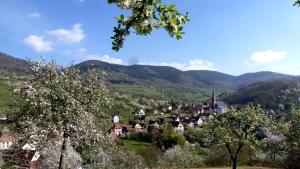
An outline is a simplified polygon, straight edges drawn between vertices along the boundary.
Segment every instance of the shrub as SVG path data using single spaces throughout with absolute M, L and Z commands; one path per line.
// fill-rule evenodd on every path
M 163 153 L 160 148 L 154 145 L 150 145 L 152 146 L 148 146 L 141 148 L 141 149 L 139 154 L 143 157 L 148 166 L 151 167 L 151 168 L 156 166 L 158 159 L 158 157 L 162 155 Z
M 221 148 L 213 147 L 209 149 L 205 157 L 205 165 L 208 166 L 228 166 L 230 163 L 230 157 L 228 157 L 228 154 L 226 149 L 225 148 Z
M 85 166 L 85 168 L 90 169 L 94 169 L 98 168 L 105 169 L 121 169 L 119 168 L 126 169 L 141 169 L 146 168 L 144 161 L 142 157 L 132 152 L 127 150 L 117 149 L 118 150 L 112 152 L 110 151 L 105 151 L 101 149 L 100 149 L 96 155 L 92 158 L 90 163 Z
M 186 168 L 192 168 L 199 167 L 203 166 L 202 159 L 198 156 L 193 155 L 192 153 L 185 148 L 177 145 L 172 148 L 168 149 L 163 155 L 164 156 L 159 157 L 159 159 L 158 163 L 162 168 L 166 168 L 170 167 L 170 168 L 174 167 L 178 167 L 178 166 Z

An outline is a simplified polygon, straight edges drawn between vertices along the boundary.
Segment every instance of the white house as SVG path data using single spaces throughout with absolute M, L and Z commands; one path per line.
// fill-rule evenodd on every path
M 184 131 L 184 126 L 180 121 L 177 126 L 176 124 L 174 127 L 175 134 L 176 133 L 183 133 Z
M 135 113 L 134 111 L 134 115 L 137 116 L 145 116 L 146 114 L 144 110 L 142 109 L 138 109 Z
M 19 167 L 16 168 L 33 168 L 31 169 L 41 168 L 39 167 L 39 163 L 38 161 L 40 157 L 40 155 L 37 151 L 33 150 L 27 150 L 19 149 L 12 157 L 13 162 L 19 166 Z
M 36 150 L 36 146 L 34 144 L 30 144 L 26 143 L 22 148 L 24 150 L 29 150 L 27 151 L 32 150 Z
M 142 132 L 142 126 L 141 125 L 137 123 L 135 126 L 135 132 Z
M 221 101 L 217 101 L 216 103 L 217 107 L 216 108 L 216 112 L 220 113 L 223 114 L 221 113 L 226 113 L 228 111 L 227 104 L 226 106 L 225 102 Z
M 112 117 L 112 121 L 115 125 L 116 124 L 120 122 L 120 120 L 119 116 L 115 115 Z
M 0 120 L 3 121 L 7 120 L 7 118 L 5 114 L 1 113 L 0 114 Z
M 4 134 L 3 134 L 0 139 L 0 150 L 5 150 L 10 149 L 10 148 L 12 145 L 14 141 L 14 136 L 13 138 L 12 134 L 8 133 Z
M 204 122 L 203 121 L 200 117 L 197 122 L 198 127 L 199 126 L 202 126 Z
M 159 128 L 161 126 L 156 122 L 155 121 L 154 126 L 155 128 Z

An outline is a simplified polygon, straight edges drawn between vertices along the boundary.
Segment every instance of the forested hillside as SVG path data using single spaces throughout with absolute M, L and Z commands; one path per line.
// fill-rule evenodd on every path
M 221 95 L 223 99 L 230 104 L 234 104 L 241 105 L 252 103 L 261 105 L 267 109 L 271 109 L 277 112 L 283 111 L 285 112 L 289 112 L 293 109 L 296 109 L 300 107 L 300 80 L 296 78 L 288 80 L 271 80 L 259 82 L 243 87 L 238 90 Z

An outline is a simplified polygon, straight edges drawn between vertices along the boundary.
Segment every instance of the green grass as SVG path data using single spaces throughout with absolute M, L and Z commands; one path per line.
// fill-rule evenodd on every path
M 168 87 L 162 87 L 144 86 L 133 84 L 110 84 L 110 86 L 113 90 L 114 91 L 125 94 L 131 94 L 134 96 L 150 98 L 152 98 L 156 100 L 169 100 L 173 98 L 179 98 L 180 100 L 198 103 L 201 102 L 207 101 L 210 97 L 212 91 L 208 89 L 204 88 L 196 88 L 192 89 L 187 86 L 177 86 L 176 88 Z
M 160 99 L 167 98 L 163 95 L 162 95 L 161 91 L 158 90 L 152 87 L 148 87 L 136 85 L 130 84 L 111 84 L 111 87 L 115 90 L 121 93 L 131 94 L 137 96 L 143 97 L 156 98 L 162 98 Z
M 124 147 L 125 148 L 134 152 L 139 155 L 144 159 L 146 163 L 150 168 L 154 168 L 156 166 L 157 162 L 159 156 L 162 155 L 162 151 L 155 145 L 150 143 L 140 141 L 130 140 L 125 140 L 125 139 L 121 141 L 123 141 Z
M 11 97 L 11 93 L 9 89 L 9 87 L 6 83 L 5 85 L 6 81 L 0 81 L 0 112 L 1 110 L 4 111 L 8 109 L 8 105 L 10 101 L 9 101 Z
M 140 141 L 132 140 L 123 139 L 122 141 L 123 141 L 124 146 L 130 150 L 131 150 L 137 153 L 138 154 L 142 153 L 141 151 L 145 148 L 149 146 L 152 146 L 152 144 L 150 143 Z
M 124 124 L 127 123 L 129 118 L 133 118 L 134 117 L 132 113 L 134 107 L 130 102 L 128 99 L 120 99 L 114 98 L 113 101 L 113 108 L 110 113 L 112 115 L 116 114 L 120 116 L 120 122 Z

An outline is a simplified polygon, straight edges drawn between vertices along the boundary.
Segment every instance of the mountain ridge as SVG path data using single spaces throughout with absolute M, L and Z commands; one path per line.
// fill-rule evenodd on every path
M 191 95 L 196 99 L 200 99 L 196 95 L 200 95 L 208 98 L 213 90 L 218 94 L 235 90 L 241 87 L 249 85 L 258 82 L 267 80 L 290 79 L 296 78 L 296 76 L 273 72 L 267 71 L 252 73 L 248 73 L 237 76 L 232 75 L 216 71 L 206 70 L 196 70 L 182 71 L 173 67 L 163 66 L 135 65 L 131 65 L 127 66 L 123 65 L 111 64 L 105 62 L 94 60 L 87 60 L 74 66 L 78 68 L 82 71 L 86 71 L 89 69 L 101 69 L 107 71 L 108 75 L 106 80 L 114 84 L 137 84 L 145 86 L 149 86 L 163 89 L 167 93 L 171 91 L 172 94 L 179 93 L 178 97 L 183 97 L 184 99 L 186 95 Z
M 17 74 L 21 74 L 23 75 L 28 73 L 29 72 L 29 68 L 27 64 L 27 61 L 24 60 L 7 54 L 0 52 L 0 73 L 6 74 L 13 73 Z
M 73 66 L 78 68 L 83 72 L 87 71 L 90 69 L 96 69 L 105 71 L 108 74 L 105 78 L 112 90 L 117 92 L 133 94 L 133 95 L 137 94 L 137 89 L 140 90 L 139 94 L 144 97 L 167 98 L 180 98 L 186 101 L 197 101 L 209 98 L 213 90 L 218 94 L 234 91 L 238 89 L 261 81 L 272 80 L 280 80 L 289 79 L 293 80 L 299 76 L 296 76 L 273 72 L 267 71 L 248 73 L 236 76 L 216 71 L 206 70 L 193 70 L 183 71 L 172 67 L 166 66 L 138 65 L 118 65 L 96 60 L 86 60 Z M 0 57 L 6 61 L 5 65 L 0 63 L 0 70 L 6 70 L 6 72 L 14 72 L 18 73 L 23 72 L 27 69 L 25 60 L 19 59 L 6 54 L 0 53 Z M 19 70 L 23 65 L 24 69 Z

